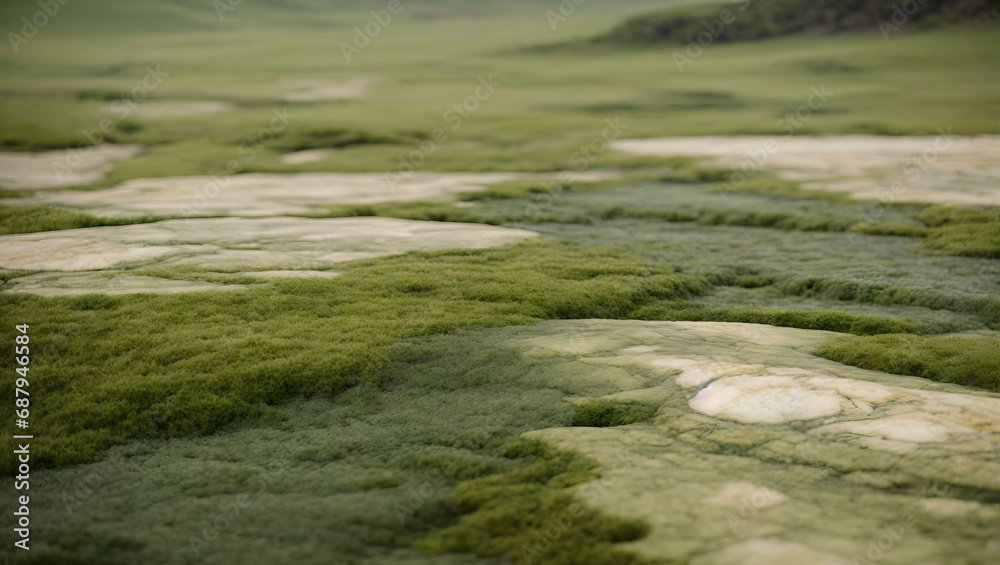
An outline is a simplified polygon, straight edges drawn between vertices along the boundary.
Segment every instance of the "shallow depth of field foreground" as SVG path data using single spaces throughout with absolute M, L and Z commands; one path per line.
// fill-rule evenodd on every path
M 700 565 L 986 565 L 1000 562 L 1000 52 L 1000 3 L 996 0 L 857 1 L 500 0 L 171 0 L 9 1 L 0 9 L 0 322 L 5 486 L 0 491 L 5 564 Z

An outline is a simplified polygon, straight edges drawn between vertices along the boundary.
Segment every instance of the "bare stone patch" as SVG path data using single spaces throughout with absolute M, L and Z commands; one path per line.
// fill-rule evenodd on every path
M 331 277 L 337 274 L 317 271 L 343 262 L 414 251 L 460 248 L 477 249 L 515 243 L 537 235 L 531 231 L 482 225 L 404 220 L 389 218 L 358 218 L 312 219 L 279 217 L 262 219 L 226 218 L 174 220 L 145 224 L 100 227 L 0 236 L 0 269 L 45 271 L 49 273 L 13 279 L 11 288 L 38 294 L 59 293 L 67 287 L 95 293 L 118 284 L 137 293 L 169 284 L 159 282 L 149 286 L 149 277 L 123 279 L 117 275 L 112 282 L 99 278 L 55 276 L 52 271 L 75 272 L 151 266 L 185 266 L 214 271 L 249 273 L 262 278 Z M 192 290 L 206 289 L 195 282 Z M 182 289 L 184 285 L 170 287 Z
M 292 165 L 307 164 L 322 161 L 332 154 L 332 149 L 312 149 L 293 152 L 282 155 L 280 159 L 282 163 Z
M 172 294 L 182 292 L 240 290 L 248 288 L 244 285 L 220 284 L 201 281 L 191 281 L 167 279 L 118 273 L 86 272 L 88 273 L 42 273 L 15 278 L 1 288 L 7 292 L 36 294 L 42 296 L 72 296 L 90 294 L 98 294 L 115 295 L 141 293 L 156 294 Z
M 974 205 L 1000 205 L 1000 135 L 956 136 L 945 134 L 940 136 L 887 136 L 867 135 L 770 137 L 766 136 L 705 136 L 614 141 L 610 146 L 617 150 L 640 155 L 706 157 L 711 164 L 738 169 L 749 161 L 776 172 L 779 177 L 805 182 L 804 188 L 843 191 L 858 199 L 893 201 L 910 201 Z
M 129 159 L 139 154 L 144 148 L 140 145 L 123 145 L 104 144 L 87 148 L 58 150 L 42 152 L 0 152 L 0 189 L 25 189 L 92 184 L 103 180 L 116 161 Z
M 284 174 L 254 173 L 215 178 L 210 176 L 151 178 L 130 180 L 109 189 L 90 191 L 44 191 L 27 198 L 7 200 L 16 204 L 40 204 L 76 208 L 97 216 L 118 218 L 144 216 L 177 217 L 237 216 L 252 217 L 316 213 L 323 205 L 367 205 L 385 202 L 404 202 L 445 198 L 452 199 L 459 193 L 479 191 L 492 184 L 513 180 L 550 179 L 557 175 L 510 173 L 436 173 L 425 172 L 413 174 L 403 180 L 389 179 L 385 173 L 304 173 Z M 615 178 L 615 174 L 592 172 L 575 175 L 581 181 Z
M 363 98 L 367 93 L 372 83 L 371 79 L 357 78 L 341 82 L 306 79 L 290 79 L 280 81 L 279 86 L 286 91 L 282 99 L 291 102 L 311 102 L 328 100 L 351 99 Z

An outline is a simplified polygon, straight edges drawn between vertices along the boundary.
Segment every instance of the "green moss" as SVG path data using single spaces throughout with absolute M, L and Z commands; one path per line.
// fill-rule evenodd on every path
M 76 211 L 45 206 L 0 206 L 0 232 L 5 234 L 24 233 L 101 226 L 130 224 L 151 221 L 151 218 L 118 219 L 100 218 Z
M 605 400 L 590 401 L 578 406 L 572 422 L 572 426 L 595 427 L 608 427 L 626 425 L 647 420 L 653 417 L 658 409 L 659 405 L 650 405 L 630 403 L 624 403 Z
M 951 255 L 988 258 L 995 259 L 1000 258 L 1000 220 L 988 223 L 965 223 L 954 225 L 947 225 L 931 230 L 924 243 L 929 247 L 941 250 Z
M 419 141 L 417 134 L 393 133 L 374 132 L 355 128 L 320 128 L 316 129 L 298 128 L 294 126 L 287 132 L 283 132 L 275 142 L 274 147 L 290 151 L 296 151 L 325 148 L 341 148 L 355 146 L 389 144 L 403 145 Z M 244 140 L 237 140 L 238 144 Z
M 898 333 L 921 333 L 922 327 L 908 320 L 868 315 L 862 315 L 833 311 L 811 311 L 756 307 L 737 307 L 715 308 L 679 303 L 662 303 L 642 307 L 633 314 L 633 319 L 672 321 L 705 321 L 755 323 L 794 328 L 832 331 L 860 335 L 868 335 Z
M 935 336 L 923 337 L 911 335 L 882 335 L 867 337 L 846 337 L 822 344 L 818 354 L 835 361 L 863 368 L 898 374 L 917 376 L 937 381 L 978 387 L 1000 392 L 1000 339 L 985 337 L 963 336 Z
M 598 478 L 593 463 L 573 454 L 546 449 L 540 444 L 535 444 L 535 461 L 528 466 L 497 475 L 462 483 L 455 490 L 455 505 L 459 511 L 467 513 L 458 524 L 435 533 L 417 546 L 436 553 L 469 552 L 483 557 L 499 556 L 516 565 L 535 563 L 570 565 L 585 563 L 599 565 L 637 565 L 642 562 L 638 558 L 615 549 L 612 544 L 636 540 L 647 534 L 648 527 L 642 522 L 606 517 L 576 501 L 567 489 L 575 485 Z
M 801 199 L 816 199 L 845 204 L 852 201 L 849 194 L 845 192 L 802 188 L 800 182 L 778 178 L 762 172 L 745 179 L 741 174 L 731 171 L 731 175 L 716 186 L 716 191 L 724 195 L 728 193 L 739 193 L 762 194 L 779 197 Z
M 32 413 L 32 427 L 48 439 L 32 455 L 38 466 L 61 466 L 89 461 L 104 448 L 137 436 L 173 437 L 212 433 L 233 420 L 267 414 L 268 407 L 294 396 L 338 392 L 364 381 L 385 359 L 387 348 L 400 340 L 448 332 L 460 327 L 520 324 L 551 318 L 623 318 L 652 301 L 681 299 L 707 289 L 706 283 L 694 277 L 671 274 L 604 250 L 542 242 L 491 250 L 413 254 L 347 265 L 343 276 L 329 280 L 286 280 L 236 293 L 198 293 L 158 296 L 100 296 L 48 299 L 27 295 L 0 294 L 4 336 L 11 339 L 14 324 L 30 323 L 32 337 L 43 347 L 32 356 L 33 395 L 45 399 Z M 13 371 L 13 357 L 5 358 L 2 369 Z M 12 381 L 7 380 L 5 392 L 12 394 Z
M 890 1 L 842 0 L 758 0 L 751 3 L 738 3 L 730 8 L 730 16 L 735 19 L 727 25 L 718 24 L 719 32 L 712 32 L 718 43 L 759 40 L 786 35 L 805 33 L 812 35 L 849 32 L 863 32 L 877 27 L 878 22 L 891 20 L 895 3 Z M 684 7 L 644 14 L 630 19 L 605 34 L 589 41 L 598 44 L 683 44 L 686 39 L 704 31 L 704 22 L 710 20 L 717 21 L 720 17 L 720 6 L 705 7 Z M 964 22 L 984 22 L 998 9 L 995 0 L 941 0 L 921 5 L 922 9 L 910 14 L 907 23 L 924 28 Z M 827 71 L 845 71 L 844 64 L 823 63 L 817 69 Z M 845 70 L 854 70 L 850 65 Z
M 902 236 L 911 237 L 925 237 L 928 233 L 928 228 L 919 224 L 904 222 L 894 222 L 876 223 L 860 222 L 849 227 L 847 231 L 869 235 Z

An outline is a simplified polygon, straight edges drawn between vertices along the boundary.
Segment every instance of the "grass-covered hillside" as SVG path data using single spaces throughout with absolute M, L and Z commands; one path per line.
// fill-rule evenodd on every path
M 995 0 L 924 0 L 907 3 L 890 0 L 734 0 L 730 2 L 707 2 L 703 5 L 664 9 L 635 17 L 594 39 L 594 43 L 644 44 L 665 43 L 682 45 L 695 39 L 704 46 L 712 42 L 749 41 L 794 34 L 813 36 L 847 32 L 869 33 L 882 32 L 885 37 L 907 26 L 922 30 L 957 24 L 995 25 L 1000 4 Z M 700 33 L 705 38 L 697 39 Z

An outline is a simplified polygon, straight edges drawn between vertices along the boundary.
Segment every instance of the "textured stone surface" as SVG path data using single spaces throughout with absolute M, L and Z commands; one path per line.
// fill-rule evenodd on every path
M 103 180 L 114 162 L 131 158 L 141 152 L 143 148 L 139 145 L 118 145 L 105 144 L 97 146 L 79 149 L 58 150 L 34 153 L 28 152 L 0 152 L 0 189 L 23 189 L 91 184 Z
M 136 293 L 165 294 L 200 291 L 239 290 L 246 288 L 246 285 L 219 284 L 201 281 L 174 280 L 148 276 L 140 276 L 114 272 L 87 272 L 85 273 L 41 273 L 15 278 L 2 287 L 5 292 L 19 292 L 47 296 L 70 296 L 99 293 L 109 295 L 131 294 Z
M 188 266 L 204 270 L 253 274 L 262 278 L 336 275 L 316 272 L 342 262 L 421 250 L 493 247 L 517 242 L 536 235 L 530 231 L 474 224 L 431 222 L 372 217 L 358 218 L 316 219 L 278 217 L 257 219 L 225 218 L 174 220 L 145 224 L 100 227 L 0 236 L 0 269 L 16 270 L 77 272 L 152 266 Z M 73 294 L 110 291 L 146 292 L 212 289 L 222 286 L 123 275 L 88 277 L 59 275 L 48 273 L 13 279 L 5 288 L 39 294 Z
M 454 196 L 458 193 L 481 190 L 491 184 L 505 181 L 541 178 L 557 178 L 553 175 L 510 173 L 436 173 L 420 172 L 401 179 L 384 173 L 307 173 L 285 174 L 255 173 L 216 177 L 207 176 L 134 179 L 108 189 L 92 191 L 46 191 L 27 198 L 8 200 L 17 204 L 42 204 L 75 208 L 101 217 L 137 217 L 148 216 L 173 217 L 238 216 L 251 217 L 314 213 L 323 205 L 367 205 L 385 202 L 406 202 Z M 615 176 L 607 173 L 593 172 L 574 175 L 579 181 L 598 180 Z
M 767 169 L 773 169 L 783 178 L 805 181 L 804 187 L 849 192 L 854 198 L 889 201 L 913 201 L 963 204 L 1000 205 L 1000 136 L 894 136 L 854 135 L 814 137 L 806 136 L 710 136 L 632 140 L 621 140 L 610 144 L 617 150 L 643 155 L 707 157 L 710 163 L 721 166 L 738 168 L 751 159 L 751 154 L 767 156 L 756 158 Z
M 603 478 L 573 488 L 581 500 L 615 516 L 644 519 L 653 529 L 647 537 L 624 546 L 656 562 L 688 562 L 699 565 L 762 564 L 774 565 L 874 563 L 991 563 L 1000 557 L 1000 543 L 993 541 L 1000 524 L 1000 395 L 914 378 L 857 369 L 812 356 L 811 349 L 834 333 L 746 324 L 599 321 L 542 322 L 523 337 L 507 341 L 527 355 L 563 359 L 561 365 L 534 376 L 565 393 L 574 404 L 598 398 L 660 405 L 654 421 L 613 428 L 555 428 L 526 434 L 558 447 L 574 449 L 599 462 Z M 613 368 L 617 371 L 581 371 L 581 367 Z

